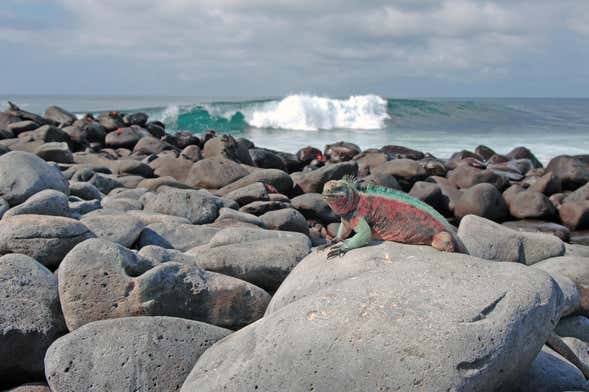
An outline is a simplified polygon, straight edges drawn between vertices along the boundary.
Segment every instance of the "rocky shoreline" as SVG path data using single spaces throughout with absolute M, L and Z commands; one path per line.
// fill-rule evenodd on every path
M 339 142 L 320 148 L 308 146 L 294 154 L 255 146 L 251 141 L 209 131 L 199 136 L 186 131 L 167 133 L 163 123 L 149 120 L 147 114 L 111 112 L 80 118 L 55 105 L 39 116 L 11 104 L 0 118 L 0 390 L 25 391 L 313 391 L 441 390 L 488 391 L 558 391 L 589 390 L 583 371 L 544 345 L 553 330 L 587 367 L 589 361 L 589 156 L 556 156 L 544 167 L 529 149 L 520 146 L 503 155 L 481 145 L 473 151 L 462 150 L 445 159 L 397 145 L 363 151 L 353 143 Z M 377 242 L 328 262 L 323 251 L 313 249 L 335 235 L 339 220 L 319 195 L 325 182 L 346 175 L 356 176 L 361 183 L 400 189 L 430 204 L 453 223 L 471 255 L 445 254 L 429 247 Z

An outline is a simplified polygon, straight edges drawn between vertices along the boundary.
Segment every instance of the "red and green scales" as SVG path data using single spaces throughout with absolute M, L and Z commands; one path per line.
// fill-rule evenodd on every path
M 341 223 L 335 241 L 340 243 L 332 247 L 328 254 L 328 258 L 345 253 L 350 250 L 364 246 L 371 240 L 385 240 L 413 244 L 430 245 L 442 251 L 467 253 L 466 249 L 456 234 L 453 226 L 449 224 L 445 218 L 429 205 L 405 193 L 382 187 L 369 186 L 360 189 L 352 178 L 346 178 L 340 180 L 330 181 L 325 184 L 323 191 L 323 197 L 334 212 L 341 217 Z M 347 239 L 353 230 L 355 235 Z

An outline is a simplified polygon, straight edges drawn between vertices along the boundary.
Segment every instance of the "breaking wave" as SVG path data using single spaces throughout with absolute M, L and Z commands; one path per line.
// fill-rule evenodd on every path
M 347 99 L 335 99 L 323 97 L 303 95 L 291 95 L 279 101 L 266 103 L 260 108 L 244 113 L 247 123 L 258 128 L 271 128 L 301 130 L 360 129 L 380 129 L 384 127 L 384 121 L 389 118 L 387 111 L 387 101 L 381 97 L 373 95 L 353 96 Z
M 207 129 L 214 129 L 222 131 L 241 130 L 251 127 L 270 129 L 283 129 L 313 131 L 318 130 L 345 129 L 381 129 L 385 127 L 385 121 L 390 118 L 387 109 L 387 99 L 374 95 L 352 96 L 346 99 L 338 99 L 307 95 L 291 95 L 279 100 L 264 100 L 237 102 L 218 102 L 189 106 L 172 105 L 151 115 L 165 123 L 169 128 L 201 131 Z

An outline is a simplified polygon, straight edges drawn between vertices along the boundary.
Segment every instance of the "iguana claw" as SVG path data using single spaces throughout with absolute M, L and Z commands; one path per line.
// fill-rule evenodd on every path
M 347 250 L 342 242 L 331 247 L 328 252 L 327 257 L 328 260 L 333 258 L 337 256 L 342 256 L 346 253 L 348 249 Z

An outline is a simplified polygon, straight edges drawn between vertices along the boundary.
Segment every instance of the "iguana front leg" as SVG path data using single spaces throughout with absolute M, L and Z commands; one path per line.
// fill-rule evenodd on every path
M 347 252 L 347 251 L 365 246 L 370 240 L 372 236 L 372 232 L 370 227 L 364 218 L 359 218 L 352 230 L 356 231 L 354 236 L 342 242 L 331 247 L 326 258 L 330 259 L 336 256 L 341 256 Z
M 336 235 L 332 240 L 328 240 L 326 244 L 317 247 L 318 250 L 322 250 L 335 244 L 341 241 L 346 239 L 351 234 L 352 230 L 350 223 L 346 220 L 342 219 L 340 224 L 338 228 L 338 231 Z

